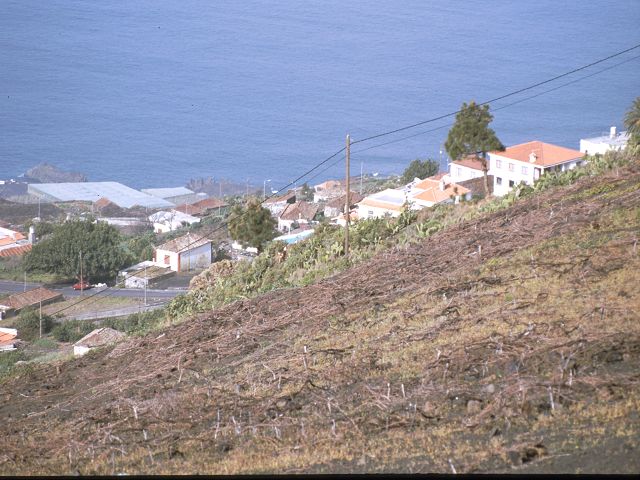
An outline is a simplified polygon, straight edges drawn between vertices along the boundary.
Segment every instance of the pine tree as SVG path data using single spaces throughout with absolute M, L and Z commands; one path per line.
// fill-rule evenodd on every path
M 468 104 L 464 103 L 456 116 L 455 123 L 449 132 L 448 137 L 445 143 L 445 148 L 450 158 L 456 160 L 468 155 L 474 155 L 482 164 L 484 179 L 485 194 L 489 194 L 489 189 L 487 176 L 488 168 L 486 153 L 493 150 L 501 151 L 505 148 L 489 125 L 493 118 L 489 111 L 489 105 L 479 105 L 472 101 Z
M 261 250 L 267 242 L 273 239 L 276 235 L 275 226 L 276 222 L 271 215 L 268 209 L 264 208 L 257 200 L 250 200 L 245 209 L 240 205 L 234 206 L 229 217 L 228 226 L 231 237 L 245 246 L 251 246 Z

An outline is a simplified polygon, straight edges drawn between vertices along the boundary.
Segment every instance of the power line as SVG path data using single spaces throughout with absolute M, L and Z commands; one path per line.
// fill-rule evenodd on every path
M 478 105 L 486 105 L 533 89 L 586 69 L 639 48 L 640 44 L 631 47 L 590 63 L 529 86 L 519 89 L 483 102 Z M 393 134 L 450 117 L 455 115 L 462 110 L 452 112 L 406 126 L 398 128 L 351 142 L 354 145 Z M 548 90 L 494 109 L 497 111 L 550 92 L 611 69 L 640 57 L 640 55 L 588 75 Z M 309 169 L 285 186 L 281 187 L 279 191 L 287 189 L 337 156 L 347 148 L 343 147 Z M 399 142 L 417 136 L 451 126 L 451 124 L 447 124 L 402 138 L 358 150 L 352 153 L 359 153 L 386 145 Z M 225 225 L 220 223 L 217 227 L 184 246 L 176 253 L 180 254 L 185 251 L 188 247 L 222 229 Z M 52 314 L 54 315 L 115 288 L 116 287 L 108 287 L 89 296 Z M 312 179 L 337 164 L 341 158 L 310 178 Z M 267 201 L 278 194 L 273 193 L 258 204 L 262 205 Z M 124 280 L 134 275 L 127 275 Z
M 635 49 L 640 48 L 640 43 L 634 46 L 618 52 L 598 60 L 553 77 L 549 79 L 530 85 L 483 102 L 478 104 L 480 106 L 492 103 L 524 92 L 552 82 L 564 77 L 568 76 L 624 54 Z M 441 115 L 433 118 L 395 129 L 377 134 L 352 142 L 352 144 L 362 143 L 373 139 L 386 136 L 440 120 L 453 116 L 462 110 L 456 110 L 456 111 Z
M 316 170 L 337 156 L 344 151 L 346 147 L 342 147 L 341 149 L 326 158 L 308 170 L 288 184 L 280 188 L 280 190 L 287 189 L 303 178 Z M 65 307 L 50 314 L 52 316 L 56 315 L 68 309 L 90 300 L 99 295 L 108 296 L 102 294 L 115 288 L 118 284 L 117 282 L 114 286 L 105 288 L 79 300 L 79 301 Z M 222 223 L 205 234 L 198 237 L 180 249 L 177 253 L 179 254 L 186 250 L 190 246 L 201 240 L 206 238 L 220 230 L 225 226 Z M 268 200 L 277 195 L 277 193 L 273 193 L 261 201 L 258 205 L 263 205 Z M 135 274 L 131 274 L 125 276 L 122 280 L 121 284 Z
M 604 68 L 592 73 L 562 84 L 553 88 L 542 91 L 538 93 L 492 109 L 494 112 L 502 110 L 526 101 L 546 94 L 576 83 L 583 80 L 587 79 L 617 67 L 635 60 L 640 59 L 640 55 L 639 55 Z M 401 142 L 405 140 L 429 133 L 449 127 L 453 126 L 455 123 L 449 123 L 434 128 L 375 145 L 357 150 L 352 153 L 356 154 L 384 146 Z

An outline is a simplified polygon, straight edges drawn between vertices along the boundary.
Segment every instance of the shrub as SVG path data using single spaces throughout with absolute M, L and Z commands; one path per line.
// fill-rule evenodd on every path
M 74 343 L 89 333 L 97 327 L 91 322 L 79 320 L 69 320 L 59 324 L 52 331 L 54 338 L 61 342 L 67 342 Z
M 29 341 L 39 338 L 40 334 L 40 321 L 39 312 L 34 309 L 23 309 L 15 321 L 15 327 L 18 331 L 19 338 Z M 42 335 L 50 332 L 54 325 L 54 321 L 53 318 L 47 315 L 42 315 Z

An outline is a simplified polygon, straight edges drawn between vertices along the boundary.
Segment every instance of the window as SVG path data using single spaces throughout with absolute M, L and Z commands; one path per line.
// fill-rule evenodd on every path
M 496 158 L 495 166 L 496 164 L 496 168 L 499 168 L 497 169 L 501 168 L 501 160 L 497 159 Z
M 515 183 L 513 180 L 509 180 L 509 186 L 510 188 L 514 187 Z
M 522 166 L 521 169 L 521 173 L 524 175 L 528 175 L 528 167 L 526 166 Z
M 502 185 L 502 178 L 500 177 L 496 177 L 496 184 L 498 185 Z
M 514 165 L 513 163 L 509 163 L 508 166 L 508 170 L 511 172 L 515 171 L 514 170 Z
M 370 217 L 374 215 L 374 213 L 372 210 L 368 210 L 367 214 L 369 218 Z
M 457 173 L 458 177 L 462 177 L 462 171 L 461 167 L 457 167 Z
M 170 257 L 169 255 L 165 255 L 164 258 L 164 263 L 167 265 L 171 264 L 170 263 Z

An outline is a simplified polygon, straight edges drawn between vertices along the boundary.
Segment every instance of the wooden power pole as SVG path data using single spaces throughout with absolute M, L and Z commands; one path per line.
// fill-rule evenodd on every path
M 346 140 L 346 190 L 345 213 L 345 256 L 349 256 L 349 234 L 350 212 L 350 142 L 350 135 L 347 133 Z

